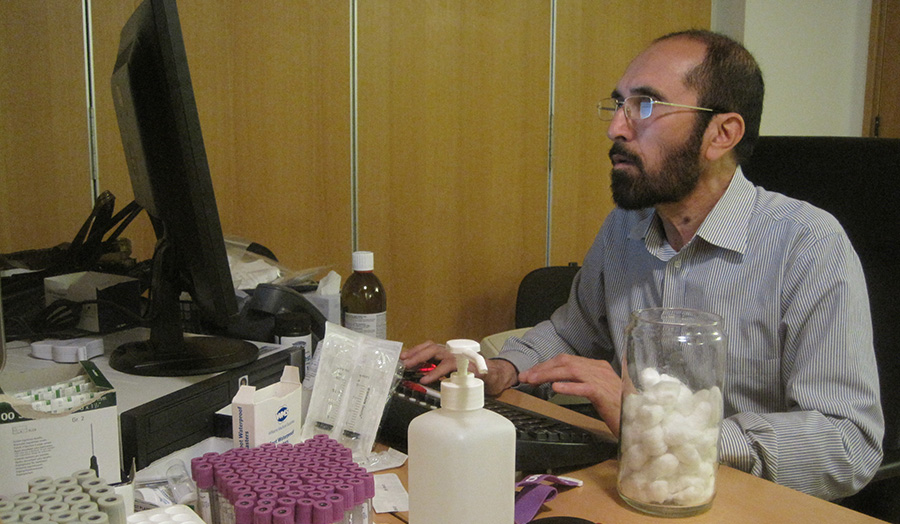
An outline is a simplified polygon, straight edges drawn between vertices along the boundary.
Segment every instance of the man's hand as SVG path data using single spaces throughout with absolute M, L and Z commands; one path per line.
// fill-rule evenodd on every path
M 614 435 L 619 436 L 621 397 L 621 379 L 607 361 L 562 354 L 535 366 L 519 374 L 518 380 L 522 383 L 536 385 L 551 382 L 553 391 L 560 394 L 583 396 L 590 400 L 600 416 L 606 423 Z
M 403 351 L 400 357 L 407 369 L 416 368 L 429 361 L 438 361 L 436 367 L 424 375 L 420 381 L 423 384 L 430 384 L 456 370 L 456 360 L 449 350 L 442 344 L 427 341 L 408 350 Z M 486 359 L 488 370 L 487 374 L 478 374 L 471 363 L 469 370 L 484 381 L 486 395 L 498 395 L 504 390 L 516 384 L 518 371 L 513 364 L 508 361 L 500 359 Z

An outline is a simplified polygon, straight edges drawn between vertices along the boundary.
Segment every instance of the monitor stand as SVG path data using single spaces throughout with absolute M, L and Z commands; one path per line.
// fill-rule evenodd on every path
M 164 351 L 152 340 L 126 343 L 116 348 L 110 356 L 109 363 L 112 368 L 127 374 L 149 376 L 184 376 L 216 373 L 251 363 L 257 359 L 259 351 L 256 345 L 246 341 L 221 337 L 195 336 L 182 338 L 182 342 L 175 351 Z

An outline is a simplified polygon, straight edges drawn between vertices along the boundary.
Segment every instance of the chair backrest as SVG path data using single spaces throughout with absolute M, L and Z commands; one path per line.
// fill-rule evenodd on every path
M 882 401 L 886 421 L 885 450 L 900 448 L 900 139 L 844 137 L 789 137 L 767 136 L 760 138 L 752 158 L 742 167 L 748 179 L 767 189 L 809 202 L 832 213 L 842 224 L 859 255 L 865 273 L 870 300 L 874 334 L 874 342 L 880 377 Z
M 580 268 L 577 263 L 573 262 L 566 266 L 549 266 L 536 269 L 528 273 L 520 283 L 517 294 L 515 313 L 515 328 L 531 327 L 541 321 L 549 319 L 551 314 L 568 300 L 570 289 L 575 275 Z

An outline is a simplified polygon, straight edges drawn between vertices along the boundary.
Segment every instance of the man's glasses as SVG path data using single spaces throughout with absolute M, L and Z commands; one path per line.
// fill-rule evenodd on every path
M 654 105 L 661 105 L 693 110 L 700 111 L 719 112 L 713 109 L 680 104 L 659 101 L 649 96 L 639 95 L 627 97 L 621 100 L 614 98 L 607 98 L 600 101 L 597 106 L 598 113 L 601 119 L 605 121 L 612 121 L 619 108 L 623 108 L 626 118 L 630 121 L 642 120 L 650 117 L 653 111 Z

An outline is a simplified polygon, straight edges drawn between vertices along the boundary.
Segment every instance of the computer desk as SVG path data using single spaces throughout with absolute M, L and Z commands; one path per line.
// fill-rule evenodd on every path
M 547 502 L 535 518 L 558 516 L 577 517 L 604 524 L 633 524 L 675 522 L 681 524 L 710 523 L 741 523 L 812 522 L 819 524 L 877 523 L 882 521 L 834 504 L 725 466 L 719 466 L 717 483 L 717 494 L 710 510 L 697 516 L 674 519 L 649 516 L 631 508 L 618 495 L 616 489 L 617 463 L 614 459 L 590 467 L 560 474 L 582 480 L 585 485 L 574 488 L 560 488 L 557 497 Z M 596 432 L 609 434 L 609 430 L 601 421 L 514 390 L 508 390 L 498 398 L 502 401 L 520 406 Z M 397 513 L 393 521 L 377 516 L 375 523 L 408 522 L 408 513 Z M 408 488 L 407 471 L 405 466 L 392 470 Z

